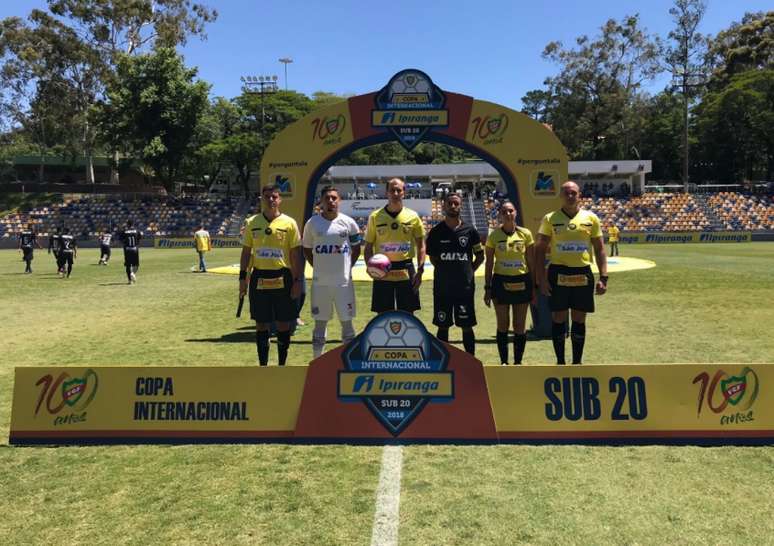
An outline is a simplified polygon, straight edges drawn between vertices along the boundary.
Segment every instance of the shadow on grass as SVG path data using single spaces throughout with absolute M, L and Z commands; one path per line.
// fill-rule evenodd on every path
M 124 282 L 117 282 L 103 283 L 99 283 L 98 286 L 128 286 L 130 282 L 126 281 Z

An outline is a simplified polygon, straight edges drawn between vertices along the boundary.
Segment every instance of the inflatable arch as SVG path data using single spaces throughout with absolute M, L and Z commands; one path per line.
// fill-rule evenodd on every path
M 500 173 L 510 199 L 515 203 L 519 213 L 519 223 L 535 232 L 543 215 L 559 206 L 558 194 L 561 183 L 567 179 L 567 155 L 564 147 L 550 129 L 523 114 L 503 106 L 439 89 L 425 73 L 415 69 L 405 69 L 393 76 L 382 90 L 353 97 L 310 114 L 288 126 L 276 136 L 264 154 L 260 169 L 262 185 L 273 183 L 279 185 L 283 199 L 282 209 L 301 225 L 312 215 L 317 196 L 317 184 L 328 168 L 357 149 L 395 140 L 409 150 L 422 141 L 443 143 L 463 149 L 490 163 Z

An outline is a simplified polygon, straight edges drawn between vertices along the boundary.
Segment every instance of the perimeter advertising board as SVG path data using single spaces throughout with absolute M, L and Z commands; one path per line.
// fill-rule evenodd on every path
M 774 366 L 768 364 L 524 366 L 486 366 L 466 353 L 435 339 L 412 315 L 397 312 L 378 315 L 352 343 L 330 351 L 306 366 L 276 367 L 171 367 L 16 368 L 10 435 L 11 444 L 223 442 L 337 442 L 368 443 L 413 442 L 489 443 L 504 442 L 543 443 L 669 443 L 716 445 L 720 444 L 774 444 Z

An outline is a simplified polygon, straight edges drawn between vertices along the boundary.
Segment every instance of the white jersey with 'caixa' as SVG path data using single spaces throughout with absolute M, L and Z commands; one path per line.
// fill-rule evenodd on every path
M 320 286 L 348 286 L 351 281 L 351 265 L 352 247 L 361 244 L 360 230 L 356 222 L 349 216 L 339 213 L 335 219 L 329 221 L 320 215 L 315 215 L 308 220 L 304 228 L 302 244 L 304 248 L 313 250 L 313 282 Z

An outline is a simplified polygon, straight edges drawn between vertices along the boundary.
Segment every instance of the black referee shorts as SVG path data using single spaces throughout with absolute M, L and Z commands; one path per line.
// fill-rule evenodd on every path
M 136 249 L 124 248 L 124 265 L 127 266 L 139 267 L 140 263 L 139 262 L 139 250 L 135 248 Z
M 414 276 L 415 269 L 411 261 L 394 262 L 387 277 L 396 280 L 374 280 L 372 288 L 372 302 L 371 311 L 378 313 L 394 310 L 401 310 L 409 312 L 413 312 L 421 308 L 418 292 L 415 292 L 411 285 L 411 280 Z
M 297 302 L 291 299 L 291 291 L 293 280 L 291 271 L 286 268 L 278 270 L 263 270 L 253 269 L 250 280 L 249 296 L 251 319 L 259 323 L 284 322 L 295 321 L 298 315 L 298 307 Z
M 582 267 L 573 267 L 551 264 L 548 269 L 548 280 L 551 290 L 549 305 L 552 312 L 561 311 L 572 309 L 589 313 L 593 313 L 595 309 L 594 296 L 594 277 L 590 266 Z
M 477 325 L 474 300 L 475 290 L 475 284 L 463 285 L 452 283 L 442 283 L 435 279 L 433 289 L 433 301 L 434 305 L 433 324 L 443 328 L 448 328 L 455 324 L 462 329 Z
M 530 274 L 515 275 L 513 276 L 508 275 L 494 274 L 492 278 L 492 298 L 497 305 L 506 305 L 530 303 L 532 299 L 533 289 L 532 279 Z

